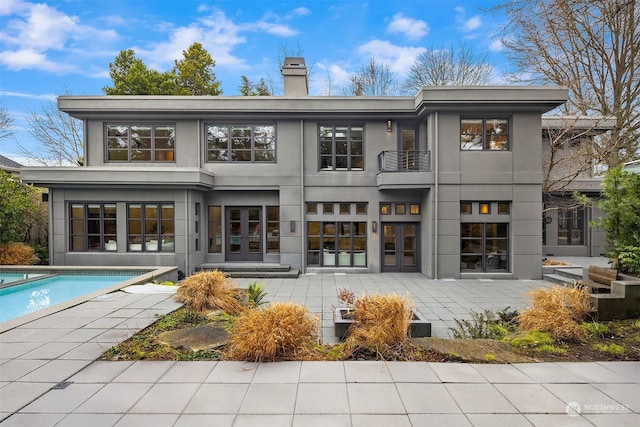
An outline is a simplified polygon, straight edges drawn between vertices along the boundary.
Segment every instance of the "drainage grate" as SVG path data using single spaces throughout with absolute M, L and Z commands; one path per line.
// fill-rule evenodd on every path
M 72 381 L 64 381 L 55 385 L 50 389 L 53 390 L 59 390 L 67 388 L 67 387 L 73 383 Z

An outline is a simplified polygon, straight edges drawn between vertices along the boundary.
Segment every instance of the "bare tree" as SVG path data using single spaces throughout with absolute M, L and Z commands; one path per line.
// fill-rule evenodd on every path
M 610 167 L 638 156 L 638 149 L 640 141 L 640 4 L 635 0 L 512 0 L 495 7 L 493 11 L 506 15 L 508 19 L 501 33 L 500 38 L 515 69 L 512 77 L 514 81 L 538 84 L 555 84 L 568 87 L 570 91 L 569 107 L 575 115 L 614 116 L 617 122 L 606 145 L 599 154 Z
M 0 141 L 4 139 L 12 136 L 14 132 L 13 130 L 14 120 L 10 115 L 8 111 L 4 106 L 5 105 L 0 105 Z
M 485 85 L 489 83 L 492 71 L 492 66 L 487 52 L 477 52 L 468 42 L 464 42 L 455 47 L 453 43 L 446 49 L 437 49 L 432 47 L 418 55 L 410 68 L 406 79 L 402 85 L 404 90 L 415 92 L 426 86 L 465 85 Z
M 31 111 L 27 119 L 29 134 L 41 144 L 36 148 L 30 148 L 18 143 L 19 150 L 25 156 L 42 165 L 84 165 L 82 122 L 58 110 L 56 102 L 51 100 L 48 104 L 43 104 L 39 111 Z M 64 95 L 70 95 L 66 90 Z
M 608 146 L 610 131 L 615 125 L 615 118 L 564 116 L 543 116 L 542 124 L 543 140 L 543 194 L 554 194 L 561 194 L 567 191 L 570 195 L 577 188 L 571 184 L 578 179 L 590 179 L 597 173 L 593 170 L 600 164 L 604 163 L 607 156 L 604 147 Z
M 341 92 L 345 95 L 366 96 L 389 96 L 398 94 L 399 89 L 396 74 L 385 64 L 378 61 L 373 57 L 357 71 L 349 76 L 350 82 Z

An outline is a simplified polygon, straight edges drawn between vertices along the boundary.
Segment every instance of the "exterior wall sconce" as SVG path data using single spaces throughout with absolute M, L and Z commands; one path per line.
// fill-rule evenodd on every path
M 393 121 L 389 120 L 387 122 L 387 132 L 391 132 L 392 130 L 392 122 Z
M 295 224 L 295 220 L 291 220 L 290 223 L 290 230 L 293 234 L 295 231 L 296 226 Z
M 377 221 L 372 221 L 372 231 L 373 233 L 377 233 Z

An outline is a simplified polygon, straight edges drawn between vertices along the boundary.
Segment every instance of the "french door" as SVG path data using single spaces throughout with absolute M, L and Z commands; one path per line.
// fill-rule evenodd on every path
M 227 226 L 226 241 L 226 261 L 262 261 L 263 257 L 262 220 L 262 207 L 251 207 L 241 206 L 239 207 L 226 207 Z
M 419 230 L 419 224 L 415 223 L 382 223 L 382 272 L 416 272 L 420 270 L 418 249 L 420 237 Z

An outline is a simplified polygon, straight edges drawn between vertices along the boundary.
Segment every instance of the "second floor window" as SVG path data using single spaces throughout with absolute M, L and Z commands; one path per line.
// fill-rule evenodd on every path
M 320 170 L 363 170 L 363 166 L 364 130 L 364 126 L 343 125 L 327 126 L 322 125 L 319 129 L 319 142 Z
M 107 135 L 107 161 L 114 162 L 173 162 L 175 158 L 175 126 L 171 125 L 152 125 L 142 124 L 138 125 L 130 124 L 108 124 L 106 129 Z
M 276 158 L 276 129 L 275 125 L 207 125 L 207 162 L 275 162 Z
M 462 118 L 460 124 L 460 136 L 461 150 L 509 150 L 509 120 L 506 118 Z

